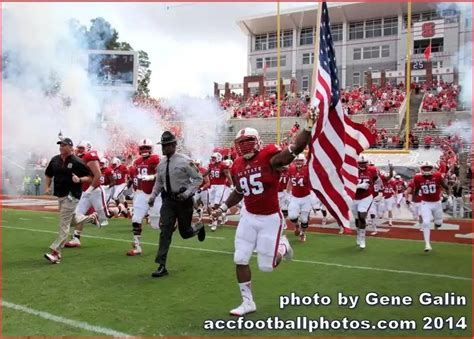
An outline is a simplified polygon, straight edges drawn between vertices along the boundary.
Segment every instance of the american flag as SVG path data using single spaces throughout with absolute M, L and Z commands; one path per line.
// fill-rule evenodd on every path
M 316 66 L 317 84 L 312 96 L 312 106 L 319 108 L 319 116 L 315 127 L 312 132 L 309 165 L 311 186 L 318 197 L 341 227 L 349 229 L 349 206 L 354 198 L 358 176 L 357 158 L 361 152 L 375 142 L 375 137 L 366 127 L 351 120 L 343 110 L 340 98 L 340 93 L 336 62 L 335 52 L 330 30 L 330 23 L 327 2 L 322 2 L 319 55 L 319 62 Z

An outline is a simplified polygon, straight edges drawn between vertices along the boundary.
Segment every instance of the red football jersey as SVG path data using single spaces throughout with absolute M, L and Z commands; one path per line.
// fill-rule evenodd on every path
M 417 203 L 421 202 L 421 198 L 422 194 L 420 189 L 417 195 L 414 194 L 415 185 L 414 184 L 414 180 L 411 180 L 408 186 L 409 187 L 411 187 L 412 191 L 412 201 L 413 203 Z
M 128 172 L 131 180 L 132 180 L 132 187 L 135 192 L 138 188 L 138 173 L 136 167 L 132 165 L 128 168 Z
M 140 180 L 140 176 L 151 175 L 155 175 L 157 167 L 160 161 L 158 154 L 153 154 L 146 158 L 141 157 L 134 161 L 134 165 L 136 168 L 139 177 L 138 184 L 138 189 L 142 190 L 149 195 L 152 191 L 156 179 L 151 181 L 144 181 Z
M 259 215 L 268 215 L 280 212 L 278 196 L 278 191 L 280 175 L 280 171 L 272 169 L 270 163 L 270 159 L 282 150 L 277 145 L 267 145 L 252 158 L 248 161 L 242 157 L 238 157 L 233 164 L 231 171 L 233 177 L 239 184 L 244 193 L 244 201 L 246 209 L 251 213 Z
M 113 171 L 111 167 L 105 167 L 107 168 L 102 168 L 101 171 L 100 184 L 103 185 L 110 185 L 110 177 L 113 176 Z
M 376 167 L 372 166 L 368 166 L 367 168 L 363 170 L 359 170 L 359 173 L 358 184 L 366 182 L 369 183 L 369 187 L 367 190 L 359 189 L 356 190 L 355 200 L 360 200 L 365 198 L 371 195 L 373 196 L 375 180 L 376 182 L 378 176 Z
M 113 170 L 113 176 L 116 182 L 116 185 L 120 185 L 126 182 L 126 177 L 129 172 L 127 168 L 124 164 L 122 164 L 114 169 Z
M 280 172 L 281 174 L 279 182 L 279 192 L 286 190 L 289 178 L 288 172 L 288 168 L 284 167 Z
M 292 189 L 291 193 L 294 197 L 301 198 L 310 195 L 311 189 L 310 191 L 309 174 L 309 170 L 307 166 L 303 166 L 299 171 L 294 165 L 289 168 L 288 175 L 291 183 Z
M 209 174 L 211 185 L 225 185 L 227 181 L 227 179 L 223 171 L 230 168 L 223 162 L 218 162 L 220 163 L 210 163 L 209 166 L 210 173 Z
M 383 197 L 386 199 L 391 198 L 396 192 L 396 182 L 394 179 L 390 179 L 390 180 L 384 182 L 383 185 Z
M 84 153 L 81 159 L 87 165 L 89 162 L 94 161 L 99 161 L 99 157 L 97 151 L 93 150 L 90 151 L 85 153 Z M 82 183 L 82 191 L 84 192 L 89 188 L 90 184 L 91 183 L 84 183 L 86 182 Z
M 404 180 L 402 179 L 398 180 L 395 180 L 397 193 L 403 193 L 405 190 L 407 186 Z
M 429 176 L 425 176 L 419 173 L 415 175 L 414 180 L 415 189 L 419 189 L 422 195 L 421 198 L 422 201 L 431 202 L 435 202 L 440 201 L 441 197 L 441 184 L 443 181 L 443 177 L 441 173 L 437 171 L 433 173 L 433 174 Z

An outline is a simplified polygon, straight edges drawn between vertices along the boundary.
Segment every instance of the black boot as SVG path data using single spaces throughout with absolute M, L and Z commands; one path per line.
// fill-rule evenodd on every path
M 155 272 L 152 273 L 152 277 L 162 277 L 168 275 L 168 271 L 167 271 L 165 266 L 164 265 L 160 265 Z

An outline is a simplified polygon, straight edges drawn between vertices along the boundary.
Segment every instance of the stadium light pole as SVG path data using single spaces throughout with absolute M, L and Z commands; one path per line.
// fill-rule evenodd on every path
M 281 112 L 281 65 L 280 60 L 281 52 L 280 47 L 281 49 L 280 42 L 280 29 L 281 31 L 280 22 L 280 3 L 278 0 L 277 5 L 277 83 L 277 118 L 276 122 L 277 132 L 277 145 L 279 145 L 281 141 L 281 120 L 280 116 Z

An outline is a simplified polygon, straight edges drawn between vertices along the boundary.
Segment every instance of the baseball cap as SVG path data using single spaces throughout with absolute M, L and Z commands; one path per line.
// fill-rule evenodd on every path
M 63 139 L 58 141 L 57 144 L 61 144 L 66 145 L 73 146 L 73 143 L 71 139 L 69 138 L 63 138 Z

